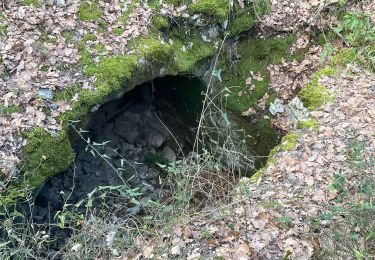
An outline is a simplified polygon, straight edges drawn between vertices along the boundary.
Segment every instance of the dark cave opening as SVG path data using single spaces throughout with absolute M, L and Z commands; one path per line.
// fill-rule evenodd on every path
M 38 224 L 57 223 L 56 213 L 63 210 L 64 205 L 76 205 L 98 187 L 112 187 L 122 185 L 125 179 L 127 186 L 142 194 L 139 199 L 158 201 L 167 192 L 166 188 L 159 185 L 160 171 L 156 164 L 175 160 L 183 157 L 192 151 L 198 119 L 202 108 L 204 83 L 197 78 L 169 76 L 153 80 L 138 86 L 125 94 L 119 99 L 111 101 L 101 106 L 89 116 L 89 120 L 85 131 L 79 133 L 83 136 L 72 144 L 76 155 L 74 164 L 64 172 L 49 179 L 37 194 L 33 208 L 33 221 Z M 122 214 L 135 215 L 145 213 L 142 203 L 133 203 L 129 201 L 119 201 L 115 198 L 107 198 L 105 203 L 108 207 L 122 202 L 124 206 Z M 56 237 L 57 241 L 69 237 L 69 231 L 50 225 L 50 233 Z M 73 209 L 82 214 L 85 210 L 85 205 L 77 206 Z M 57 249 L 63 245 L 61 241 L 50 247 Z M 94 207 L 100 207 L 100 201 L 96 199 Z

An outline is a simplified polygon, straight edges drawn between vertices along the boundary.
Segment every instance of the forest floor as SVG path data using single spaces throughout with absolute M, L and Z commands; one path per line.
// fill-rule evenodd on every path
M 347 64 L 337 68 L 335 73 L 320 78 L 318 83 L 326 87 L 331 98 L 326 104 L 309 112 L 314 126 L 297 130 L 294 125 L 275 120 L 275 125 L 289 132 L 290 139 L 285 141 L 273 156 L 272 162 L 257 179 L 242 178 L 229 203 L 210 211 L 200 212 L 185 219 L 168 231 L 160 231 L 157 237 L 137 240 L 136 245 L 140 253 L 135 255 L 132 251 L 122 255 L 122 259 L 145 258 L 170 259 L 174 258 L 200 259 L 204 257 L 221 257 L 227 259 L 280 259 L 284 257 L 307 259 L 312 257 L 316 249 L 325 246 L 323 236 L 329 233 L 333 226 L 333 221 L 322 219 L 317 228 L 313 225 L 328 206 L 343 207 L 349 203 L 360 203 L 364 199 L 356 193 L 356 185 L 374 177 L 372 161 L 375 156 L 375 75 L 355 64 Z M 6 1 L 6 19 L 0 21 L 8 27 L 6 36 L 0 35 L 1 53 L 0 74 L 6 76 L 0 78 L 0 104 L 6 108 L 13 107 L 12 113 L 0 113 L 0 169 L 8 178 L 19 161 L 19 153 L 26 141 L 19 136 L 20 132 L 40 126 L 54 133 L 62 128 L 56 117 L 70 109 L 75 98 L 53 102 L 52 92 L 72 82 L 87 90 L 92 89 L 95 78 L 86 77 L 75 65 L 79 62 L 80 56 L 76 42 L 85 35 L 95 32 L 96 38 L 85 42 L 85 46 L 106 45 L 105 52 L 90 53 L 95 57 L 128 53 L 127 41 L 140 35 L 147 35 L 151 9 L 141 5 L 133 10 L 128 23 L 120 37 L 114 33 L 115 27 L 96 35 L 99 25 L 77 20 L 79 2 L 66 0 L 67 5 L 54 7 L 43 13 L 33 6 L 19 6 L 17 1 Z M 269 67 L 272 87 L 281 99 L 290 100 L 297 90 L 309 82 L 314 71 L 325 65 L 319 61 L 323 47 L 310 45 L 308 35 L 313 27 L 330 28 L 338 22 L 334 16 L 318 17 L 326 1 L 321 0 L 298 0 L 280 1 L 272 1 L 272 10 L 260 20 L 261 31 L 266 37 L 270 30 L 278 32 L 290 32 L 299 31 L 295 49 L 309 48 L 303 61 Z M 111 21 L 119 18 L 120 10 L 114 10 L 104 1 L 98 1 L 106 20 Z M 365 3 L 352 4 L 351 9 L 371 13 L 371 20 L 375 22 L 375 4 L 372 0 Z M 62 28 L 67 28 L 75 33 L 68 37 Z M 349 195 L 341 199 L 344 184 Z M 38 40 L 43 32 L 46 39 L 43 43 Z M 46 107 L 52 111 L 48 115 L 44 113 Z M 164 8 L 173 15 L 174 9 Z M 39 31 L 40 24 L 44 26 L 44 32 Z
M 123 258 L 146 258 L 167 259 L 171 257 L 189 259 L 215 258 L 228 259 L 309 259 L 317 255 L 316 250 L 332 250 L 335 257 L 346 257 L 351 248 L 335 247 L 325 238 L 334 236 L 335 223 L 346 217 L 340 216 L 330 220 L 322 219 L 328 208 L 344 208 L 348 205 L 364 203 L 363 198 L 355 190 L 362 183 L 374 183 L 375 134 L 375 75 L 355 64 L 347 64 L 338 67 L 336 72 L 320 78 L 317 83 L 326 87 L 332 99 L 324 105 L 308 113 L 314 125 L 300 130 L 283 116 L 274 120 L 274 124 L 280 128 L 289 132 L 290 139 L 285 141 L 272 157 L 272 163 L 264 170 L 259 178 L 243 178 L 234 194 L 231 202 L 214 209 L 198 213 L 173 226 L 168 232 L 160 232 L 159 236 L 149 241 L 139 240 L 138 245 L 141 253 L 137 255 L 130 253 Z M 289 31 L 304 28 L 299 34 L 295 49 L 306 48 L 309 44 L 308 34 L 311 26 L 317 23 L 316 17 L 318 8 L 323 1 L 274 1 L 272 11 L 263 17 L 260 22 L 264 34 L 268 33 L 270 28 L 279 31 Z M 322 51 L 322 47 L 310 45 L 302 62 L 285 62 L 281 65 L 269 67 L 271 78 L 271 86 L 277 93 L 279 98 L 291 101 L 296 89 L 300 89 L 310 81 L 313 72 L 324 66 L 320 59 Z M 375 3 L 353 5 L 351 10 L 364 11 L 375 14 Z M 328 16 L 318 20 L 322 28 L 328 28 L 337 23 L 337 18 Z M 359 252 L 364 246 L 363 240 L 359 246 Z M 339 49 L 342 45 L 338 41 L 335 47 Z M 370 18 L 375 22 L 375 15 Z M 317 228 L 317 218 L 320 222 Z
M 333 188 L 338 176 L 344 176 L 349 186 L 374 177 L 374 167 L 366 167 L 360 171 L 355 169 L 350 154 L 354 147 L 362 145 L 359 156 L 367 161 L 375 157 L 375 142 L 374 138 L 375 126 L 375 76 L 353 65 L 348 65 L 339 74 L 321 79 L 320 83 L 326 86 L 331 94 L 335 95 L 335 100 L 311 112 L 311 116 L 317 120 L 319 129 L 303 129 L 294 131 L 298 136 L 290 150 L 281 150 L 274 155 L 275 160 L 254 183 L 242 178 L 240 187 L 231 204 L 204 214 L 199 214 L 174 227 L 172 233 L 162 236 L 143 248 L 143 257 L 153 257 L 158 248 L 171 248 L 168 256 L 182 256 L 188 259 L 199 259 L 205 257 L 221 256 L 225 259 L 280 259 L 290 252 L 290 256 L 297 259 L 307 259 L 311 257 L 315 248 L 320 246 L 319 233 L 314 233 L 312 222 L 324 212 L 324 205 L 341 206 L 349 201 L 359 203 L 362 199 L 351 191 L 349 198 L 342 202 L 335 202 L 341 191 Z M 326 229 L 330 222 L 326 221 L 321 224 Z

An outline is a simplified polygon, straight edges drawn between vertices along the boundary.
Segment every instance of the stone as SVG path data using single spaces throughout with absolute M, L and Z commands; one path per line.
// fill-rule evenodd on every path
M 168 161 L 172 161 L 175 160 L 176 156 L 175 152 L 168 146 L 164 147 L 161 153 L 162 153 L 163 157 L 167 159 Z
M 54 4 L 57 6 L 64 6 L 65 4 L 65 0 L 54 0 Z
M 48 212 L 48 208 L 45 207 L 37 206 L 35 210 L 34 209 L 34 213 L 33 218 L 38 221 L 43 221 L 46 217 Z
M 147 140 L 150 146 L 150 148 L 157 148 L 161 147 L 166 140 L 166 138 L 160 134 L 158 133 L 151 133 L 151 134 L 147 136 Z
M 296 125 L 298 121 L 306 119 L 310 118 L 309 117 L 309 113 L 307 109 L 304 105 L 302 101 L 297 97 L 296 97 L 291 101 L 290 101 L 286 107 L 285 111 L 286 115 L 290 118 L 295 125 Z
M 52 90 L 48 89 L 40 89 L 39 91 L 38 89 L 37 96 L 40 98 L 44 100 L 52 100 L 53 98 L 53 94 Z
M 119 136 L 123 138 L 129 143 L 135 143 L 136 140 L 138 136 L 138 131 L 137 127 L 132 124 L 129 123 L 131 122 L 127 122 L 122 118 L 120 118 L 116 120 L 116 123 L 114 127 L 114 132 Z
M 142 118 L 142 116 L 140 114 L 129 111 L 126 111 L 123 115 L 123 119 L 127 121 L 131 121 L 136 124 L 140 122 Z
M 172 247 L 171 250 L 171 254 L 174 255 L 179 255 L 181 254 L 181 250 L 180 245 L 176 245 Z
M 285 110 L 285 106 L 284 106 L 282 101 L 280 99 L 276 98 L 270 105 L 270 106 L 269 110 L 272 115 L 275 115 L 279 113 L 283 113 Z
M 113 131 L 114 123 L 111 122 L 106 124 L 101 128 L 100 133 L 103 137 L 103 138 L 108 139 L 113 135 Z
M 128 208 L 127 211 L 128 214 L 132 215 L 136 215 L 140 212 L 141 208 L 141 205 L 136 205 L 136 206 Z

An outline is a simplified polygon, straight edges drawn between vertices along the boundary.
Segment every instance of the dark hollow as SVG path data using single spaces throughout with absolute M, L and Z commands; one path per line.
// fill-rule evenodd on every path
M 141 85 L 126 93 L 122 98 L 107 103 L 91 114 L 87 129 L 88 133 L 84 133 L 85 138 L 90 138 L 90 142 L 102 143 L 109 142 L 104 145 L 96 147 L 99 152 L 110 157 L 109 161 L 116 168 L 123 168 L 120 173 L 130 187 L 139 189 L 143 200 L 151 199 L 157 201 L 166 191 L 158 183 L 160 173 L 154 163 L 164 163 L 181 157 L 191 151 L 194 140 L 198 117 L 201 111 L 203 98 L 202 93 L 204 86 L 198 78 L 178 77 L 163 77 Z M 57 221 L 53 218 L 58 210 L 62 210 L 64 203 L 75 204 L 86 197 L 94 189 L 99 186 L 115 186 L 123 183 L 113 168 L 98 155 L 93 156 L 89 149 L 85 150 L 87 143 L 80 138 L 72 144 L 76 155 L 74 164 L 68 170 L 48 180 L 36 196 L 33 214 L 34 221 L 39 224 Z M 127 214 L 142 214 L 142 206 L 129 203 L 123 211 Z M 114 199 L 105 203 L 119 203 Z M 77 211 L 83 211 L 82 207 Z

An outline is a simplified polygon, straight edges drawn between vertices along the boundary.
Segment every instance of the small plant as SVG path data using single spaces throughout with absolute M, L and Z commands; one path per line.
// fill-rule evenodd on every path
M 202 237 L 206 239 L 210 239 L 212 237 L 212 233 L 210 229 L 203 229 L 201 232 Z
M 336 35 L 342 39 L 347 46 L 351 47 L 355 54 L 353 60 L 360 63 L 369 68 L 373 70 L 375 69 L 375 27 L 371 20 L 370 14 L 359 13 L 353 12 L 347 12 L 340 20 L 338 26 L 335 28 L 333 30 Z M 321 58 L 323 59 L 327 57 L 328 55 L 334 51 L 334 49 L 331 43 L 327 42 L 325 45 L 325 49 L 322 54 Z

